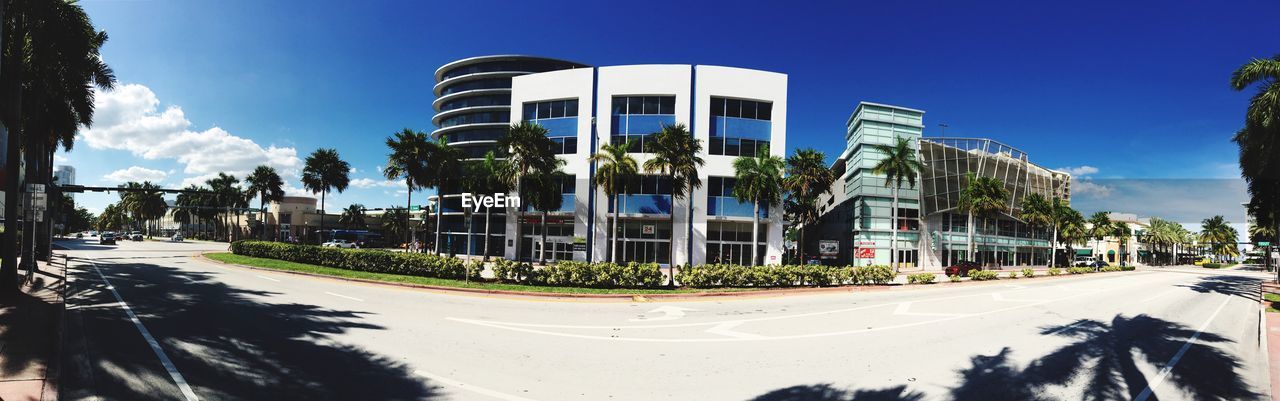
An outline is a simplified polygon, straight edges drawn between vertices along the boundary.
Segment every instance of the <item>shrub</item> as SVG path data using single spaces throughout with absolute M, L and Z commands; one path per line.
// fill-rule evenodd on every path
M 1029 268 L 1025 268 L 1021 270 L 1021 274 L 1025 277 L 1029 278 L 1034 277 L 1034 270 L 1033 270 Z
M 663 277 L 659 266 L 655 263 L 640 264 L 633 262 L 623 266 L 608 262 L 594 263 L 589 263 L 578 261 L 560 261 L 552 265 L 529 272 L 528 282 L 537 285 L 587 287 L 596 288 L 649 288 L 658 287 L 663 284 Z
M 956 282 L 960 282 L 961 281 L 961 277 L 957 274 L 954 274 L 949 276 L 949 280 L 954 283 Z
M 886 265 L 873 265 L 858 268 L 862 279 L 858 284 L 869 284 L 882 285 L 887 284 L 893 280 L 895 275 L 894 274 L 893 269 Z
M 1113 272 L 1122 271 L 1122 268 L 1118 266 L 1107 266 L 1100 268 L 1099 271 L 1104 272 Z
M 495 279 L 502 282 L 513 283 L 527 283 L 532 273 L 533 268 L 530 264 L 502 259 L 496 259 L 493 263 L 492 268 Z
M 936 279 L 936 275 L 933 273 L 919 273 L 915 274 L 908 275 L 908 284 L 932 284 Z
M 1223 263 L 1205 263 L 1201 265 L 1203 266 L 1201 267 L 1212 269 L 1217 269 L 1223 267 Z
M 1062 273 L 1061 269 L 1060 269 L 1056 267 L 1052 267 L 1047 270 L 1047 274 L 1050 276 L 1057 276 L 1061 274 Z
M 1125 265 L 1127 266 L 1120 266 L 1121 270 L 1124 271 L 1132 271 L 1136 270 L 1136 267 L 1135 266 L 1131 266 Z
M 1093 268 L 1081 267 L 1072 267 L 1067 270 L 1069 274 L 1085 274 L 1094 272 Z
M 981 281 L 994 280 L 998 279 L 998 273 L 994 271 L 986 270 L 969 270 L 969 276 L 972 280 L 977 281 Z
M 1011 271 L 1009 273 L 1008 271 L 1007 277 L 1010 279 L 1018 279 L 1018 275 L 1017 272 Z

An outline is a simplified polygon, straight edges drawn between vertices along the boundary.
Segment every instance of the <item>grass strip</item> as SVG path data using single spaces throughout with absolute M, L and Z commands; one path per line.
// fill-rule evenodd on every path
M 1280 312 L 1280 295 L 1271 293 L 1263 293 L 1264 300 L 1268 301 L 1267 312 Z
M 542 286 L 480 282 L 393 274 L 356 271 L 273 259 L 237 255 L 227 252 L 203 254 L 207 258 L 222 262 L 276 270 L 298 272 L 345 278 L 351 278 L 376 281 L 445 287 L 492 290 L 535 292 L 561 294 L 690 294 L 714 292 L 742 292 L 763 290 L 755 288 L 684 289 L 612 289 L 546 286 Z

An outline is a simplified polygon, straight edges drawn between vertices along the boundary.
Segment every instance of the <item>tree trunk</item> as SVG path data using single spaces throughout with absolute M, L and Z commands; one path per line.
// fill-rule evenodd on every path
M 491 242 L 491 237 L 490 239 L 491 231 L 491 207 L 485 207 L 485 217 L 484 221 L 485 227 L 484 236 L 484 240 L 483 261 L 488 263 L 490 252 L 489 246 Z
M 435 230 L 435 244 L 434 248 L 437 255 L 441 254 L 441 243 L 442 221 L 442 212 L 444 200 L 444 194 L 437 187 L 437 197 L 438 203 L 436 209 L 436 216 L 437 218 Z
M 323 237 L 325 210 L 325 199 L 327 194 L 327 190 L 322 190 L 322 196 L 320 214 L 319 226 L 319 230 L 321 238 L 321 243 L 323 243 Z M 305 239 L 302 243 L 306 243 Z
M 520 218 L 523 213 L 521 209 L 523 208 L 523 198 L 521 198 L 521 204 L 514 208 L 514 213 L 508 213 L 508 218 L 514 217 L 516 220 L 516 229 L 515 231 L 516 237 L 514 241 L 515 249 L 514 260 L 519 261 L 521 257 L 522 239 L 523 241 L 522 230 L 523 225 L 520 222 Z M 518 176 L 516 179 L 515 190 L 518 197 L 521 192 L 522 177 Z M 530 258 L 532 260 L 532 252 Z
M 468 222 L 467 226 L 466 243 L 466 249 L 465 253 L 467 256 L 467 261 L 471 261 L 473 240 L 472 237 L 474 218 L 473 214 L 464 210 L 467 214 L 467 218 Z
M 897 220 L 898 196 L 898 186 L 894 185 L 892 189 L 891 231 L 890 254 L 890 264 L 895 275 L 899 272 L 899 267 L 896 258 L 897 257 L 896 252 L 898 224 Z
M 404 243 L 406 246 L 406 250 L 408 250 L 408 245 L 411 241 L 410 239 L 412 231 L 410 228 L 411 226 L 411 220 L 412 194 L 413 188 L 412 184 L 407 184 L 408 188 L 406 208 L 406 219 L 405 217 L 406 225 L 406 230 L 404 234 Z M 409 179 L 406 179 L 407 182 L 410 182 Z
M 544 210 L 542 213 L 542 218 L 540 223 L 541 231 L 541 243 L 539 255 L 540 263 L 546 265 L 546 256 L 545 256 L 547 244 L 547 230 L 546 228 L 547 224 L 548 212 Z
M 758 234 L 759 212 L 759 202 L 755 202 L 753 208 L 754 211 L 753 215 L 752 238 L 751 261 L 749 266 L 755 266 L 758 259 L 757 251 L 758 253 Z
M 1049 260 L 1049 268 L 1055 267 L 1056 263 L 1056 247 L 1058 236 L 1058 229 L 1055 223 L 1053 230 L 1053 234 L 1051 244 L 1051 252 Z
M 976 248 L 974 242 L 975 222 L 973 213 L 971 209 L 968 213 L 968 222 L 966 253 L 967 259 L 972 262 L 977 262 Z
M 618 224 L 619 207 L 618 202 L 619 195 L 615 194 L 612 199 L 613 205 L 613 222 L 612 227 L 609 233 L 610 237 L 610 261 L 618 264 L 617 233 L 619 229 Z

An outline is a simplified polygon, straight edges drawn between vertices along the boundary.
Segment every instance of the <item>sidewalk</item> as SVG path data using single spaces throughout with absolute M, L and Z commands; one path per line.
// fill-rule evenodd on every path
M 61 338 L 61 326 L 64 310 L 65 267 L 58 263 L 52 266 L 42 262 L 32 281 L 24 284 L 15 298 L 0 300 L 0 401 L 44 401 L 57 399 L 57 351 Z

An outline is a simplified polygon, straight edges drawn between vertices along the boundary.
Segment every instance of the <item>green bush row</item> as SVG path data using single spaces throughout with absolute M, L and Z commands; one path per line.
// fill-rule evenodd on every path
M 632 262 L 624 266 L 608 262 L 590 263 L 575 261 L 560 261 L 555 264 L 535 270 L 530 264 L 499 259 L 492 266 L 495 278 L 502 282 L 538 285 L 601 288 L 656 288 L 664 285 L 664 277 L 658 264 L 654 263 L 643 264 Z
M 1030 278 L 1034 276 L 1034 270 L 1033 270 L 1029 268 L 1025 268 L 1021 270 L 1022 275 L 1025 277 Z
M 253 257 L 268 258 L 356 271 L 464 280 L 469 273 L 471 279 L 480 279 L 480 270 L 466 267 L 461 259 L 422 253 L 406 253 L 372 249 L 348 249 L 252 240 L 242 240 L 231 243 L 231 249 L 234 254 Z
M 1057 276 L 1061 274 L 1062 270 L 1056 267 L 1052 267 L 1048 269 L 1047 270 L 1047 274 L 1050 276 Z
M 981 281 L 994 280 L 998 279 L 998 273 L 994 271 L 990 270 L 970 270 L 969 273 L 969 277 L 974 281 Z
M 932 284 L 936 279 L 936 275 L 933 273 L 919 273 L 915 274 L 908 275 L 908 284 Z
M 850 284 L 863 285 L 871 284 L 880 285 L 887 284 L 893 280 L 894 272 L 887 266 L 842 267 L 814 265 L 748 266 L 720 264 L 711 264 L 688 267 L 678 267 L 676 279 L 681 285 L 696 288 L 735 287 L 782 287 L 805 286 L 825 286 Z
M 1201 266 L 1205 268 L 1216 269 L 1223 267 L 1223 263 L 1205 263 Z

